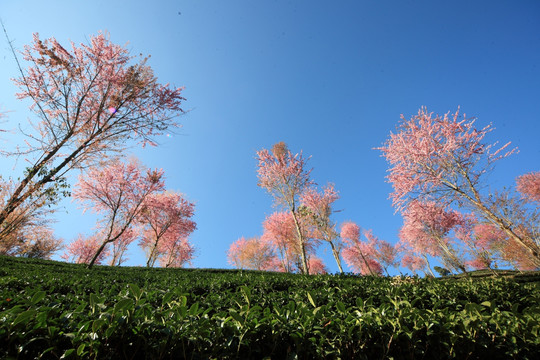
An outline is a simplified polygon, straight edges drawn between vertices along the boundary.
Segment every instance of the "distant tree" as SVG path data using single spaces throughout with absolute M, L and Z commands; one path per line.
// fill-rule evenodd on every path
M 131 227 L 122 232 L 122 233 L 115 241 L 107 243 L 110 250 L 110 257 L 109 266 L 119 266 L 128 260 L 128 258 L 126 254 L 128 246 L 135 241 L 138 236 L 136 228 Z
M 301 259 L 301 271 L 305 274 L 309 274 L 308 257 L 306 251 L 306 247 L 307 239 L 302 229 L 299 210 L 299 197 L 305 189 L 312 184 L 309 176 L 311 171 L 305 169 L 306 162 L 301 153 L 293 155 L 284 142 L 281 142 L 274 145 L 271 152 L 265 149 L 257 152 L 258 162 L 258 176 L 259 180 L 258 185 L 268 191 L 274 198 L 275 204 L 283 206 L 292 216 L 295 226 Z
M 0 243 L 0 254 L 2 255 L 17 256 L 31 258 L 50 259 L 52 255 L 63 248 L 63 241 L 55 236 L 53 230 L 46 225 L 32 224 L 13 232 Z
M 341 263 L 340 255 L 343 244 L 336 229 L 336 223 L 332 221 L 330 217 L 333 212 L 332 205 L 339 197 L 338 193 L 334 188 L 334 184 L 329 184 L 324 188 L 322 193 L 318 192 L 314 187 L 307 188 L 302 194 L 300 200 L 307 219 L 314 228 L 314 237 L 328 243 L 331 247 L 334 258 L 341 273 L 343 273 L 343 269 Z
M 346 244 L 342 253 L 345 261 L 353 270 L 362 274 L 363 275 L 381 275 L 383 270 L 381 265 L 375 258 L 375 249 L 371 247 L 368 243 L 361 241 L 360 227 L 353 222 L 348 222 L 342 223 L 340 236 Z
M 497 161 L 512 154 L 515 150 L 506 150 L 510 142 L 494 151 L 494 145 L 484 144 L 484 138 L 492 129 L 490 125 L 480 129 L 474 128 L 474 120 L 461 119 L 458 110 L 454 115 L 434 116 L 423 108 L 408 121 L 403 117 L 396 134 L 392 134 L 383 146 L 379 148 L 390 165 L 388 178 L 394 190 L 391 196 L 393 203 L 400 212 L 406 209 L 409 202 L 416 200 L 423 202 L 434 201 L 443 207 L 455 203 L 471 208 L 480 220 L 494 224 L 507 234 L 508 238 L 521 246 L 536 265 L 540 267 L 540 247 L 528 238 L 528 234 L 516 228 L 510 220 L 491 206 L 486 196 L 479 191 L 486 186 L 486 175 L 494 166 Z
M 310 274 L 327 274 L 328 270 L 322 259 L 319 258 L 313 255 L 309 257 L 309 270 Z
M 398 257 L 399 253 L 398 248 L 394 246 L 388 242 L 384 240 L 380 239 L 373 234 L 372 230 L 364 231 L 364 235 L 368 241 L 369 246 L 372 250 L 373 256 L 376 261 L 380 264 L 387 276 L 389 276 L 388 267 L 395 267 L 399 264 Z
M 159 260 L 161 266 L 166 268 L 173 267 L 183 267 L 191 262 L 195 255 L 195 249 L 189 241 L 187 237 L 182 236 L 178 237 L 174 232 L 168 232 L 164 238 L 160 243 L 160 253 L 162 254 Z
M 194 214 L 194 204 L 189 202 L 183 198 L 181 194 L 173 192 L 164 192 L 148 196 L 140 213 L 139 220 L 144 229 L 139 244 L 145 251 L 147 255 L 147 267 L 153 266 L 160 256 L 165 254 L 164 248 L 161 243 L 172 237 L 174 239 L 185 239 L 196 229 L 196 225 L 192 218 Z
M 33 44 L 24 48 L 23 57 L 30 65 L 25 71 L 19 63 L 21 76 L 14 81 L 19 88 L 18 98 L 31 100 L 30 109 L 35 113 L 37 120 L 30 120 L 31 132 L 22 134 L 27 138 L 24 145 L 13 151 L 0 151 L 4 156 L 24 156 L 29 165 L 0 210 L 0 242 L 11 230 L 13 223 L 9 221 L 11 215 L 31 198 L 33 207 L 45 206 L 50 198 L 55 199 L 65 193 L 61 183 L 69 169 L 94 167 L 119 154 L 132 139 L 144 144 L 155 144 L 152 139 L 170 127 L 178 125 L 173 119 L 183 112 L 180 106 L 183 100 L 180 88 L 172 89 L 167 85 L 159 84 L 151 69 L 146 63 L 146 58 L 134 64 L 128 50 L 124 47 L 111 43 L 105 33 L 91 37 L 88 45 L 75 46 L 72 42 L 72 50 L 68 51 L 53 38 L 43 41 L 35 33 Z
M 71 261 L 78 264 L 88 264 L 93 260 L 98 248 L 101 247 L 100 234 L 95 234 L 89 237 L 79 235 L 78 238 L 66 246 L 66 251 L 61 257 L 67 261 Z M 105 259 L 109 256 L 109 252 L 107 248 L 104 249 L 94 261 L 95 264 L 102 264 Z
M 427 264 L 427 263 L 425 258 L 409 253 L 404 253 L 401 259 L 401 265 L 407 268 L 413 272 L 415 274 L 417 274 L 418 270 L 423 271 L 426 276 L 429 274 L 425 271 Z M 432 272 L 431 274 L 433 276 L 434 276 Z
M 144 203 L 150 195 L 155 194 L 164 189 L 163 170 L 149 170 L 144 167 L 134 158 L 126 163 L 116 162 L 104 167 L 92 169 L 85 174 L 80 176 L 73 193 L 74 198 L 85 205 L 85 210 L 90 210 L 102 216 L 98 224 L 98 230 L 103 236 L 102 241 L 89 265 L 90 268 L 107 245 L 119 241 L 123 244 L 116 246 L 112 262 L 118 263 L 125 249 L 135 237 L 125 233 L 135 224 L 135 220 L 139 217 Z
M 237 268 L 241 269 L 264 270 L 277 271 L 276 264 L 276 256 L 270 244 L 256 237 L 247 239 L 242 237 L 233 243 L 232 243 L 227 253 L 229 263 Z
M 434 266 L 434 270 L 441 276 L 443 277 L 451 275 L 451 271 L 448 270 L 448 269 L 437 266 Z

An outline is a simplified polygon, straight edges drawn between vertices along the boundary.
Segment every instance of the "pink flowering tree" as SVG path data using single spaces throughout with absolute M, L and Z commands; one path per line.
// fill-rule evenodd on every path
M 448 269 L 452 269 L 458 271 L 467 272 L 463 257 L 450 234 L 452 230 L 463 223 L 463 217 L 458 212 L 451 210 L 447 210 L 433 202 L 422 202 L 414 200 L 410 202 L 407 209 L 403 212 L 404 224 L 400 231 L 400 240 L 408 247 L 414 249 L 414 253 L 439 257 Z
M 373 234 L 372 230 L 364 231 L 364 235 L 367 240 L 369 247 L 373 250 L 371 250 L 373 258 L 380 264 L 387 276 L 389 276 L 388 267 L 395 267 L 399 264 L 398 258 L 399 252 L 397 247 L 384 240 L 380 239 Z
M 130 241 L 133 241 L 135 237 L 128 234 L 124 235 L 134 224 L 140 213 L 144 203 L 149 196 L 164 190 L 163 170 L 149 170 L 145 168 L 134 158 L 126 163 L 116 162 L 104 167 L 92 169 L 85 174 L 80 176 L 73 193 L 73 197 L 84 205 L 86 210 L 90 210 L 96 213 L 101 217 L 98 223 L 98 231 L 103 235 L 103 239 L 94 256 L 94 260 L 89 262 L 90 268 L 107 245 L 118 241 L 122 242 L 115 253 L 114 263 L 121 259 L 120 250 L 128 246 Z
M 270 271 L 278 271 L 279 268 L 277 259 L 271 244 L 256 237 L 247 239 L 242 237 L 233 243 L 232 243 L 227 253 L 228 262 L 235 267 L 239 269 L 246 269 Z
M 540 171 L 538 172 L 533 172 L 523 175 L 519 176 L 516 181 L 517 185 L 517 191 L 522 194 L 525 199 L 532 201 L 540 202 Z
M 99 253 L 99 256 L 94 260 L 94 257 L 97 252 L 97 249 L 101 246 L 101 242 L 99 238 L 99 234 L 96 234 L 90 237 L 86 237 L 80 234 L 78 238 L 66 246 L 66 251 L 61 257 L 67 261 L 71 261 L 78 264 L 89 264 L 92 260 L 96 264 L 102 264 L 105 259 L 109 256 L 109 252 L 107 248 Z
M 322 259 L 316 256 L 313 255 L 309 257 L 309 270 L 310 274 L 327 274 L 328 270 Z
M 298 218 L 298 224 L 304 237 L 303 243 L 298 240 L 298 233 L 294 219 L 290 212 L 276 212 L 267 217 L 263 223 L 263 227 L 264 231 L 261 237 L 261 241 L 269 244 L 274 250 L 284 272 L 289 272 L 302 271 L 303 262 L 302 251 L 304 251 L 309 267 L 309 259 L 315 252 L 320 243 L 307 222 L 304 216 Z M 303 250 L 301 244 L 304 244 Z
M 196 224 L 192 219 L 194 212 L 194 204 L 183 198 L 181 194 L 174 192 L 167 192 L 150 195 L 146 200 L 139 216 L 139 222 L 144 229 L 139 244 L 147 254 L 147 267 L 152 267 L 161 255 L 162 257 L 165 253 L 165 248 L 161 244 L 171 237 L 174 239 L 186 239 L 196 228 Z
M 328 184 L 320 193 L 313 187 L 309 187 L 301 194 L 300 201 L 307 220 L 314 228 L 314 237 L 328 243 L 332 249 L 332 253 L 337 264 L 340 272 L 343 273 L 340 255 L 343 244 L 336 229 L 336 223 L 330 219 L 333 212 L 332 207 L 333 203 L 339 198 L 338 192 L 334 188 L 334 184 Z
M 401 265 L 409 269 L 410 270 L 415 274 L 419 271 L 423 271 L 426 276 L 429 274 L 425 271 L 425 269 L 427 264 L 425 259 L 419 256 L 409 253 L 404 253 L 401 259 Z M 431 271 L 431 275 L 434 276 L 432 272 Z
M 258 185 L 268 191 L 274 198 L 275 204 L 283 207 L 291 214 L 297 235 L 298 246 L 300 250 L 301 262 L 301 271 L 305 274 L 309 274 L 308 258 L 306 251 L 307 238 L 302 228 L 299 210 L 299 198 L 305 189 L 309 187 L 312 183 L 309 177 L 311 170 L 305 170 L 306 162 L 301 153 L 293 155 L 285 143 L 281 142 L 274 145 L 271 152 L 266 149 L 257 152 L 258 164 Z
M 435 116 L 422 107 L 417 115 L 408 120 L 403 117 L 396 134 L 392 133 L 383 146 L 379 148 L 390 165 L 388 180 L 393 185 L 392 201 L 397 210 L 404 211 L 409 203 L 415 199 L 422 202 L 435 201 L 441 206 L 449 206 L 453 203 L 466 206 L 473 210 L 480 220 L 494 224 L 507 234 L 508 238 L 519 244 L 540 267 L 540 248 L 527 238 L 527 233 L 515 228 L 514 224 L 502 213 L 495 210 L 481 190 L 486 184 L 486 174 L 490 172 L 497 161 L 512 154 L 515 150 L 507 150 L 510 143 L 496 149 L 494 144 L 485 144 L 485 138 L 493 128 L 489 125 L 481 129 L 474 128 L 474 121 L 461 117 L 458 111 L 452 115 Z
M 381 275 L 383 270 L 381 265 L 375 258 L 375 249 L 368 243 L 361 241 L 360 227 L 356 223 L 348 221 L 342 224 L 340 235 L 345 244 L 345 246 L 342 252 L 344 260 L 353 270 L 362 274 L 363 275 Z
M 55 39 L 42 40 L 35 33 L 33 43 L 25 48 L 22 54 L 28 65 L 27 69 L 20 68 L 21 76 L 14 81 L 19 88 L 18 98 L 29 100 L 36 120 L 29 120 L 31 131 L 24 131 L 25 142 L 12 151 L 1 150 L 2 155 L 24 156 L 28 163 L 28 167 L 0 210 L 0 242 L 9 227 L 4 224 L 11 214 L 30 198 L 55 199 L 64 193 L 64 175 L 71 169 L 82 169 L 100 165 L 120 152 L 133 141 L 145 144 L 155 144 L 153 139 L 167 129 L 178 125 L 174 118 L 183 113 L 181 106 L 181 89 L 160 84 L 144 58 L 136 62 L 125 47 L 111 43 L 108 36 L 104 34 L 90 37 L 89 44 L 71 45 L 71 50 L 67 50 Z
M 263 223 L 263 234 L 261 237 L 261 241 L 270 245 L 274 252 L 281 262 L 281 268 L 286 272 L 294 272 L 296 269 L 297 258 L 299 257 L 300 250 L 296 238 L 297 234 L 293 218 L 288 212 L 276 212 L 267 217 Z
M 160 252 L 162 255 L 159 259 L 160 265 L 165 268 L 174 267 L 184 267 L 186 264 L 190 264 L 195 255 L 195 249 L 186 237 L 179 237 L 173 232 L 169 232 L 160 243 Z

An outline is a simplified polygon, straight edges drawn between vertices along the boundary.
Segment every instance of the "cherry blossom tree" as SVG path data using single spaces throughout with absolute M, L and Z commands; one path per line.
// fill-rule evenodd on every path
M 398 248 L 386 241 L 381 239 L 374 235 L 372 230 L 368 230 L 363 232 L 368 242 L 369 246 L 372 250 L 372 255 L 374 259 L 380 264 L 387 276 L 389 276 L 388 269 L 390 267 L 394 267 L 398 265 Z
M 415 254 L 405 253 L 402 257 L 401 263 L 402 265 L 410 270 L 415 274 L 419 271 L 423 271 L 426 276 L 428 275 L 426 271 L 425 270 L 427 264 L 425 259 L 419 256 L 413 255 Z M 431 271 L 431 275 L 434 276 L 432 272 Z
M 274 198 L 275 204 L 282 206 L 291 214 L 295 225 L 302 263 L 301 271 L 305 274 L 309 274 L 308 257 L 307 259 L 306 246 L 307 240 L 300 223 L 299 204 L 299 197 L 305 189 L 313 183 L 309 177 L 311 170 L 305 170 L 306 162 L 301 153 L 293 155 L 284 142 L 281 142 L 274 145 L 271 152 L 266 149 L 257 152 L 258 162 L 258 176 L 259 180 L 258 185 L 268 191 Z
M 174 267 L 183 267 L 191 262 L 195 254 L 195 249 L 186 237 L 175 237 L 175 232 L 168 232 L 164 238 L 160 243 L 160 252 L 162 255 L 159 259 L 160 265 L 165 268 Z
M 314 237 L 326 242 L 331 246 L 332 252 L 341 273 L 343 273 L 340 256 L 341 250 L 343 246 L 336 228 L 336 223 L 329 218 L 333 212 L 332 207 L 333 203 L 339 198 L 338 193 L 334 188 L 334 184 L 329 184 L 324 188 L 322 193 L 318 192 L 314 187 L 309 187 L 301 194 L 300 201 L 308 221 L 314 226 Z
M 128 163 L 116 162 L 104 167 L 92 169 L 85 174 L 80 176 L 73 193 L 73 197 L 86 206 L 84 210 L 92 210 L 102 217 L 98 223 L 98 231 L 103 235 L 103 239 L 94 256 L 94 260 L 89 262 L 90 268 L 103 250 L 109 244 L 121 240 L 124 244 L 120 244 L 115 254 L 124 246 L 130 245 L 125 241 L 133 241 L 134 237 L 128 236 L 123 237 L 124 233 L 130 228 L 140 214 L 143 204 L 149 196 L 158 192 L 164 190 L 163 170 L 149 170 L 142 166 L 136 159 L 132 158 Z M 113 262 L 121 259 L 115 256 Z
M 342 224 L 340 236 L 345 243 L 345 246 L 342 252 L 344 260 L 353 270 L 362 274 L 363 275 L 381 275 L 383 270 L 379 262 L 375 258 L 375 249 L 371 247 L 368 243 L 361 241 L 360 227 L 354 222 L 349 221 Z
M 400 232 L 400 240 L 406 243 L 415 250 L 415 253 L 422 254 L 426 253 L 432 256 L 440 258 L 447 268 L 467 273 L 463 258 L 453 238 L 449 235 L 451 231 L 463 222 L 463 218 L 460 213 L 452 210 L 447 210 L 439 206 L 433 202 L 421 202 L 416 200 L 409 203 L 403 215 L 404 219 L 404 224 Z
M 177 239 L 182 239 L 186 238 L 195 230 L 196 226 L 195 222 L 191 219 L 194 214 L 194 204 L 189 202 L 183 198 L 181 194 L 174 192 L 164 192 L 148 196 L 140 213 L 139 220 L 144 229 L 139 245 L 144 249 L 147 254 L 147 267 L 153 266 L 160 256 L 165 254 L 164 248 L 160 244 L 170 237 Z
M 76 240 L 67 245 L 65 253 L 61 256 L 64 260 L 73 262 L 79 264 L 89 264 L 92 260 L 96 264 L 102 264 L 105 259 L 109 256 L 109 252 L 106 247 L 104 251 L 100 252 L 98 257 L 94 260 L 94 257 L 97 252 L 97 250 L 101 245 L 100 234 L 95 234 L 89 237 L 86 237 L 80 234 Z
M 313 255 L 309 257 L 309 270 L 310 274 L 327 274 L 328 270 L 326 266 L 323 261 L 318 257 Z
M 280 264 L 276 260 L 276 256 L 272 247 L 268 242 L 263 241 L 259 238 L 256 237 L 247 239 L 242 237 L 233 243 L 232 243 L 227 253 L 228 261 L 229 263 L 239 269 L 246 269 L 272 271 L 277 271 L 276 264 Z
M 71 45 L 71 51 L 66 50 L 56 39 L 41 40 L 35 33 L 33 43 L 25 48 L 22 55 L 29 66 L 26 70 L 19 64 L 21 76 L 14 81 L 19 88 L 18 98 L 30 100 L 30 108 L 36 116 L 29 124 L 32 130 L 24 133 L 26 142 L 13 151 L 1 150 L 2 154 L 26 158 L 28 167 L 0 211 L 0 242 L 11 226 L 6 226 L 9 216 L 31 197 L 35 199 L 58 196 L 57 184 L 71 168 L 82 169 L 99 165 L 119 154 L 133 140 L 143 144 L 156 144 L 152 139 L 167 129 L 178 125 L 174 119 L 183 112 L 181 108 L 181 88 L 173 88 L 158 83 L 146 58 L 136 62 L 125 47 L 111 43 L 108 36 L 102 33 L 91 37 L 88 44 Z
M 275 252 L 278 257 L 285 272 L 294 272 L 295 270 L 296 258 L 300 251 L 296 238 L 297 234 L 292 216 L 287 212 L 276 212 L 267 217 L 263 223 L 263 234 L 261 237 L 261 241 L 269 244 Z
M 441 206 L 449 206 L 453 203 L 470 207 L 481 220 L 496 225 L 525 250 L 539 267 L 540 265 L 540 248 L 527 238 L 527 234 L 516 229 L 511 221 L 493 208 L 480 190 L 486 186 L 486 174 L 490 172 L 497 161 L 514 153 L 516 149 L 508 150 L 509 143 L 495 150 L 495 144 L 485 144 L 485 138 L 492 130 L 491 124 L 479 130 L 474 127 L 474 121 L 460 116 L 459 110 L 452 115 L 448 113 L 443 116 L 435 116 L 422 107 L 417 115 L 408 120 L 403 117 L 396 134 L 392 134 L 383 146 L 379 148 L 390 165 L 388 179 L 394 190 L 391 197 L 397 210 L 404 211 L 410 201 L 417 200 L 422 202 L 435 201 Z
M 517 183 L 517 189 L 522 195 L 525 198 L 532 201 L 540 202 L 540 171 L 538 172 L 533 172 L 523 175 L 519 176 L 516 181 Z
M 298 238 L 298 232 L 293 215 L 289 212 L 276 212 L 267 217 L 263 223 L 264 232 L 260 240 L 271 245 L 280 261 L 284 272 L 289 272 L 302 271 L 303 262 L 302 253 L 303 250 L 309 265 L 309 259 L 315 252 L 320 243 L 308 225 L 305 216 L 300 216 L 296 219 L 303 235 L 303 249 L 302 251 L 301 243 Z

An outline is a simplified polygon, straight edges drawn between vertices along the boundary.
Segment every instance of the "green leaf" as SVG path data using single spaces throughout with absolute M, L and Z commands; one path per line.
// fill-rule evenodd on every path
M 142 294 L 142 290 L 137 286 L 139 285 L 133 284 L 129 284 L 129 287 L 131 291 L 131 294 L 136 298 L 134 299 L 139 300 Z
M 174 293 L 173 292 L 169 292 L 166 294 L 165 295 L 162 300 L 162 305 L 168 304 L 171 300 L 174 295 Z
M 115 304 L 114 309 L 115 312 L 122 312 L 125 310 L 130 310 L 134 308 L 134 304 L 132 299 L 122 299 Z
M 236 311 L 232 310 L 230 312 L 231 317 L 235 320 L 242 325 L 244 324 L 244 320 Z
M 316 308 L 317 307 L 310 293 L 311 292 L 307 292 L 307 296 L 309 301 L 312 305 L 312 306 Z
M 64 354 L 59 358 L 62 359 L 67 359 L 71 357 L 72 355 L 76 350 L 74 349 L 69 349 L 64 352 Z
M 489 301 L 485 301 L 481 303 L 481 305 L 486 307 L 491 308 L 491 302 Z
M 77 348 L 77 353 L 76 351 L 77 356 L 82 356 L 83 352 L 85 348 L 85 344 L 84 343 L 82 344 Z
M 336 304 L 337 309 L 342 313 L 344 313 L 346 310 L 346 308 L 344 304 L 340 301 L 339 300 Z
M 45 298 L 46 294 L 46 292 L 44 291 L 37 291 L 33 296 L 31 300 L 31 302 L 34 306 L 36 304 L 44 298 Z
M 190 307 L 189 312 L 191 316 L 194 316 L 198 314 L 199 307 L 199 303 L 197 302 Z
M 15 326 L 21 323 L 25 323 L 29 322 L 30 319 L 34 317 L 37 312 L 36 310 L 27 310 L 27 311 L 20 313 L 14 321 L 12 325 L 13 326 Z

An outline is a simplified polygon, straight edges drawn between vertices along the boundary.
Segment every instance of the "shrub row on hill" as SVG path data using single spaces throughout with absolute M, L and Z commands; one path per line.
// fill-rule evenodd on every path
M 540 351 L 540 290 L 537 282 L 519 283 L 513 280 L 499 279 L 442 281 L 437 279 L 360 277 L 352 276 L 307 276 L 254 272 L 99 267 L 90 271 L 78 265 L 0 257 L 0 357 L 87 359 L 116 359 L 120 358 L 179 359 L 317 358 L 366 359 L 384 358 L 405 359 L 428 358 L 506 358 L 533 359 Z

